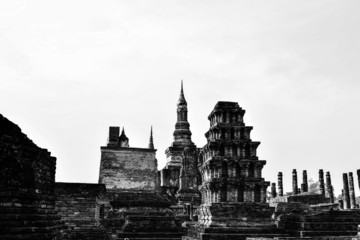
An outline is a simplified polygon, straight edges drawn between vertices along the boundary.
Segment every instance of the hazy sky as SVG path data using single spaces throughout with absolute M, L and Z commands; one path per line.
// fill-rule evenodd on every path
M 165 165 L 165 150 L 171 143 L 176 117 L 176 104 L 180 90 L 180 80 L 184 80 L 185 97 L 188 103 L 190 128 L 193 134 L 193 141 L 201 148 L 206 142 L 204 134 L 210 126 L 207 118 L 217 101 L 236 101 L 246 110 L 245 123 L 253 127 L 252 140 L 261 141 L 258 151 L 259 159 L 268 160 L 263 172 L 266 180 L 276 182 L 278 170 L 284 173 L 285 191 L 291 191 L 291 170 L 297 168 L 300 182 L 302 170 L 307 168 L 309 177 L 318 180 L 318 169 L 331 172 L 337 195 L 342 187 L 342 173 L 359 169 L 360 103 L 360 1 L 302 1 L 239 1 L 168 1 L 11 1 L 1 0 L 0 8 L 0 113 L 14 122 L 39 146 L 48 149 L 57 159 L 57 181 L 81 182 L 97 182 L 100 160 L 100 147 L 106 144 L 109 126 L 124 126 L 132 147 L 147 147 L 150 128 L 153 124 L 159 169 Z M 358 185 L 355 194 L 360 195 Z

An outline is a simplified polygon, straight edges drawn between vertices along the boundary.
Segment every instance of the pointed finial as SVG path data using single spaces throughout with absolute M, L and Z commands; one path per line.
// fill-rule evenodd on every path
M 181 80 L 181 94 L 185 94 L 183 92 L 183 80 Z
M 121 135 L 119 137 L 119 145 L 122 147 L 129 147 L 129 140 L 125 134 L 124 127 L 122 129 Z
M 153 135 L 152 126 L 151 127 L 150 137 L 148 147 L 150 149 L 154 149 L 153 139 Z
M 187 105 L 187 103 L 184 96 L 183 85 L 183 80 L 181 80 L 181 89 L 180 96 L 178 101 L 178 105 Z

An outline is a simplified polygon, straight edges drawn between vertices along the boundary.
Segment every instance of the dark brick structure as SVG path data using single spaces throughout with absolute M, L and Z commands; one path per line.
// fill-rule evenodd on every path
M 360 169 L 358 169 L 357 172 L 358 180 L 358 184 L 360 190 Z
M 350 203 L 350 197 L 349 188 L 348 177 L 347 173 L 343 173 L 343 197 L 344 205 L 344 209 L 349 209 L 351 208 Z
M 105 189 L 105 185 L 101 184 L 73 183 L 60 183 L 55 183 L 56 205 L 56 209 L 61 216 L 62 219 L 71 230 L 72 238 L 91 240 L 98 240 L 105 239 L 106 235 L 106 232 L 101 224 L 101 221 L 104 217 L 104 206 L 102 202 L 106 191 Z
M 198 167 L 198 152 L 196 148 L 192 148 L 186 147 L 184 150 L 182 160 L 182 165 L 180 171 L 180 184 L 178 193 L 177 197 L 181 205 L 192 204 L 199 205 L 201 201 L 201 196 L 198 187 L 199 183 L 198 178 L 199 174 Z
M 309 192 L 308 191 L 308 186 L 307 171 L 305 170 L 303 170 L 303 181 L 301 185 L 301 193 Z
M 320 194 L 324 196 L 325 196 L 325 191 L 324 178 L 324 174 L 322 169 L 320 169 L 319 172 L 319 186 Z
M 165 152 L 167 160 L 165 167 L 159 171 L 160 179 L 160 183 L 163 193 L 173 197 L 174 203 L 178 202 L 176 195 L 179 189 L 180 185 L 180 173 L 182 165 L 184 149 L 187 148 L 192 149 L 196 149 L 196 145 L 192 142 L 191 137 L 190 125 L 188 121 L 188 113 L 187 102 L 185 98 L 183 89 L 183 85 L 181 82 L 181 89 L 179 98 L 177 104 L 177 121 L 175 125 L 175 129 L 173 134 L 174 140 L 171 144 L 171 146 L 167 148 Z M 184 185 L 182 191 L 184 191 Z
M 298 190 L 298 184 L 297 177 L 297 173 L 296 169 L 293 169 L 292 174 L 292 192 L 294 195 L 299 193 Z
M 282 172 L 279 172 L 278 175 L 278 196 L 283 196 L 283 176 Z
M 350 205 L 351 209 L 353 209 L 357 208 L 356 204 L 355 191 L 353 175 L 353 173 L 351 172 L 348 173 L 349 179 L 349 191 L 350 201 Z
M 60 238 L 60 231 L 63 225 L 60 221 L 60 216 L 56 214 L 55 209 L 54 185 L 55 181 L 56 158 L 51 156 L 47 150 L 38 147 L 23 133 L 19 127 L 1 115 L 0 116 L 0 239 L 51 239 Z
M 333 186 L 332 187 L 330 172 L 326 172 L 326 188 L 329 199 L 330 199 L 330 203 L 334 203 L 334 199 Z
M 149 144 L 150 148 L 134 148 L 129 146 L 129 140 L 125 133 L 124 128 L 120 136 L 115 137 L 119 132 L 119 127 L 109 127 L 109 140 L 107 146 L 101 147 L 101 156 L 99 178 L 99 183 L 104 184 L 107 189 L 132 190 L 155 191 L 158 187 L 158 179 L 157 166 L 156 151 L 153 147 L 153 143 Z
M 109 134 L 109 140 L 107 146 L 101 147 L 101 158 L 99 178 L 99 183 L 105 184 L 106 190 L 106 194 L 105 198 L 102 202 L 104 206 L 104 218 L 102 222 L 108 233 L 114 239 L 156 239 L 159 235 L 163 239 L 180 239 L 184 234 L 184 230 L 176 220 L 173 213 L 170 209 L 170 201 L 160 194 L 157 166 L 156 151 L 154 147 L 151 129 L 149 146 L 146 148 L 134 148 L 129 146 L 129 139 L 125 136 L 124 129 L 119 137 L 119 127 L 110 127 Z
M 199 221 L 195 224 L 189 224 L 188 235 L 182 239 L 195 239 L 201 240 L 210 239 L 244 239 L 250 236 L 280 236 L 276 229 L 275 224 L 271 221 L 272 210 L 266 202 L 266 189 L 271 184 L 262 178 L 261 171 L 266 162 L 257 158 L 256 150 L 260 142 L 251 141 L 250 134 L 252 127 L 244 126 L 243 117 L 245 112 L 236 102 L 218 102 L 208 118 L 210 121 L 210 129 L 205 135 L 207 139 L 207 144 L 202 148 L 200 160 L 199 164 L 202 177 L 202 183 L 199 188 L 202 194 L 202 203 L 199 208 Z

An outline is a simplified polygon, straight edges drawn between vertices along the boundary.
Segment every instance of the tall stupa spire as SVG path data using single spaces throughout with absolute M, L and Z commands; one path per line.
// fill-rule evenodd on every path
M 190 124 L 188 123 L 187 114 L 188 113 L 187 108 L 187 103 L 184 95 L 183 82 L 182 80 L 181 83 L 181 89 L 179 99 L 177 103 L 177 121 L 175 126 L 174 137 L 174 143 L 172 144 L 185 145 L 193 145 L 193 144 L 191 140 L 191 136 L 192 134 L 189 128 Z
M 154 149 L 153 138 L 153 132 L 152 127 L 151 125 L 150 137 L 148 147 L 150 149 Z

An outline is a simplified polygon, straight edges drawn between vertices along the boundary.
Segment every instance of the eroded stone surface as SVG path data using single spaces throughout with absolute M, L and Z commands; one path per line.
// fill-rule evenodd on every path
M 116 188 L 122 190 L 143 190 L 154 191 L 156 188 L 158 183 L 157 162 L 155 155 L 156 150 L 152 149 L 129 148 L 115 147 L 101 147 L 101 161 L 99 179 L 99 183 L 105 184 L 108 189 Z

